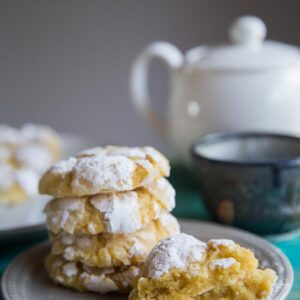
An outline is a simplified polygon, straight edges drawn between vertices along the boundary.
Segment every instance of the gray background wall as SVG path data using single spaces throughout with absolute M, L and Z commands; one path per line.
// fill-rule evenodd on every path
M 114 0 L 34 0 L 0 0 L 0 121 L 17 126 L 27 121 L 49 124 L 58 130 L 86 135 L 95 136 L 100 143 L 137 144 L 152 144 L 165 150 L 165 144 L 155 131 L 145 125 L 136 114 L 130 103 L 128 88 L 128 75 L 131 64 L 135 57 L 149 42 L 157 40 L 166 40 L 175 44 L 183 51 L 200 44 L 226 41 L 226 27 L 235 17 L 244 14 L 254 14 L 264 19 L 269 29 L 268 37 L 294 44 L 300 44 L 300 1 L 222 0 Z M 167 71 L 155 62 L 151 70 L 152 78 L 152 92 L 158 112 L 164 113 L 167 95 L 166 81 Z

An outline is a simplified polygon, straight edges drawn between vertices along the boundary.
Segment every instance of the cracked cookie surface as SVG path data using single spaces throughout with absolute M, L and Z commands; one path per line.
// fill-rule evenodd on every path
M 132 148 L 126 147 L 106 146 L 108 147 L 98 147 L 85 150 L 81 152 L 76 156 L 60 162 L 56 164 L 46 172 L 40 181 L 39 190 L 41 194 L 47 194 L 56 197 L 68 197 L 92 195 L 102 193 L 110 193 L 133 190 L 137 188 L 148 184 L 161 177 L 169 176 L 170 168 L 168 160 L 159 152 L 151 147 Z
M 57 235 L 50 234 L 52 245 L 51 253 L 54 255 L 62 255 L 67 261 L 80 261 L 86 265 L 98 267 L 110 267 L 136 265 L 144 262 L 146 257 L 159 240 L 172 235 L 178 234 L 180 230 L 178 220 L 169 213 L 163 213 L 159 219 L 155 220 L 136 232 L 128 234 L 116 234 L 104 233 L 96 235 L 71 235 L 64 232 Z
M 258 262 L 253 253 L 248 249 L 242 247 L 230 240 L 211 240 L 205 243 L 185 234 L 180 234 L 160 241 L 153 249 L 148 256 L 142 270 L 140 278 L 134 280 L 134 289 L 129 298 L 131 300 L 147 299 L 166 300 L 183 300 L 181 299 L 198 300 L 207 299 L 214 300 L 221 299 L 225 300 L 238 299 L 243 300 L 268 299 L 272 291 L 272 288 L 277 279 L 276 273 L 272 269 L 258 270 Z
M 81 292 L 86 291 L 91 291 L 99 293 L 117 292 L 122 293 L 126 293 L 131 290 L 131 281 L 140 273 L 140 266 L 132 266 L 121 268 L 92 268 L 84 265 L 78 262 L 69 262 L 60 256 L 55 256 L 50 254 L 46 257 L 45 264 L 46 271 L 53 282 L 76 290 Z
M 88 234 L 95 235 L 103 232 L 116 233 L 130 233 L 138 230 L 160 216 L 163 212 L 172 210 L 175 205 L 175 191 L 169 182 L 165 178 L 161 178 L 145 187 L 139 188 L 133 191 L 107 194 L 100 194 L 92 196 L 82 197 L 56 198 L 49 202 L 45 209 L 47 220 L 47 224 L 48 230 L 56 234 L 62 231 L 72 234 Z

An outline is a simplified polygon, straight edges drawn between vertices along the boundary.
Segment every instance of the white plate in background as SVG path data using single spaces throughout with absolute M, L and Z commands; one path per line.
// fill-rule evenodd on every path
M 46 196 L 37 196 L 29 199 L 25 202 L 14 206 L 4 205 L 0 206 L 0 241 L 7 239 L 20 238 L 43 231 L 45 228 L 45 217 L 43 210 L 50 197 Z M 95 139 L 74 135 L 61 133 L 60 135 L 62 143 L 63 153 L 63 157 L 65 158 L 75 154 L 83 149 L 91 147 L 96 145 Z

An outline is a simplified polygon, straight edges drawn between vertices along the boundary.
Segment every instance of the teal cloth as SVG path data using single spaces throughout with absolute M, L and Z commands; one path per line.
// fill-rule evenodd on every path
M 196 183 L 192 176 L 185 168 L 175 165 L 172 169 L 170 180 L 176 189 L 177 195 L 176 199 L 177 199 L 176 207 L 173 214 L 177 217 L 212 221 L 204 205 L 198 192 Z M 289 235 L 288 238 L 272 237 L 270 240 L 286 254 L 290 260 L 295 272 L 295 279 L 292 291 L 287 299 L 290 300 L 300 300 L 300 294 L 300 233 L 296 235 Z M 40 235 L 41 236 L 33 241 L 28 241 L 3 245 L 0 246 L 0 276 L 8 264 L 20 253 L 35 243 L 39 242 L 45 238 L 45 232 Z

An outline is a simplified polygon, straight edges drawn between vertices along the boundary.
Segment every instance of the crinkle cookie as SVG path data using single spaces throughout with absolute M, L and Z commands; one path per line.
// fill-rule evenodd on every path
M 80 153 L 76 156 L 60 162 L 56 164 L 44 174 L 40 181 L 39 190 L 41 194 L 48 194 L 57 197 L 65 197 L 82 196 L 98 194 L 133 190 L 163 176 L 168 176 L 170 171 L 169 161 L 159 152 L 151 147 L 134 148 L 108 146 L 104 148 L 98 147 L 86 150 Z
M 159 300 L 206 299 L 212 300 L 227 299 L 241 299 L 245 300 L 262 299 L 268 299 L 272 291 L 272 288 L 277 279 L 276 273 L 272 269 L 258 270 L 258 262 L 254 255 L 251 251 L 236 244 L 230 240 L 211 240 L 205 243 L 185 234 L 179 234 L 159 242 L 149 254 L 143 267 L 141 277 L 133 282 L 134 288 L 129 298 L 130 300 L 140 300 L 155 299 Z
M 55 256 L 50 254 L 46 258 L 45 263 L 46 271 L 53 282 L 82 292 L 85 291 L 91 291 L 101 293 L 101 294 L 110 292 L 127 293 L 132 289 L 131 282 L 135 277 L 139 275 L 140 270 L 140 266 L 131 266 L 124 268 L 94 268 L 88 267 L 78 262 L 69 262 L 60 256 Z
M 8 204 L 12 205 L 20 203 L 25 201 L 28 197 L 37 195 L 37 186 L 39 178 L 35 171 L 31 169 L 26 169 L 24 168 L 16 170 L 7 165 L 0 164 L 0 204 Z
M 23 167 L 28 167 L 33 165 L 39 169 L 40 165 L 43 164 L 43 172 L 56 160 L 61 156 L 61 142 L 59 136 L 50 127 L 46 126 L 27 123 L 25 124 L 19 129 L 4 124 L 0 124 L 0 148 L 9 151 L 5 154 L 10 156 L 14 163 L 19 164 Z M 52 160 L 45 166 L 45 161 Z M 1 156 L 4 154 L 0 151 Z
M 86 265 L 97 267 L 110 267 L 136 265 L 144 262 L 145 258 L 158 241 L 172 235 L 178 234 L 180 230 L 178 222 L 170 213 L 163 213 L 158 220 L 155 220 L 138 231 L 130 234 L 114 234 L 104 233 L 97 235 L 73 235 L 63 232 L 58 235 L 50 234 L 52 245 L 51 253 L 54 255 L 62 255 L 67 261 L 79 261 Z
M 46 213 L 48 230 L 56 234 L 62 231 L 72 234 L 90 234 L 95 235 L 103 232 L 116 233 L 130 233 L 138 230 L 155 219 L 159 218 L 162 212 L 167 211 L 171 211 L 175 205 L 175 191 L 169 182 L 165 178 L 161 178 L 146 187 L 139 188 L 134 191 L 105 194 L 100 194 L 87 197 L 57 198 L 50 201 L 46 207 Z
M 0 125 L 0 204 L 16 204 L 25 201 L 27 198 L 38 195 L 38 184 L 40 176 L 57 160 L 60 154 L 60 141 L 57 135 L 49 128 L 44 126 L 29 124 L 25 124 L 19 129 L 14 128 L 6 125 Z

